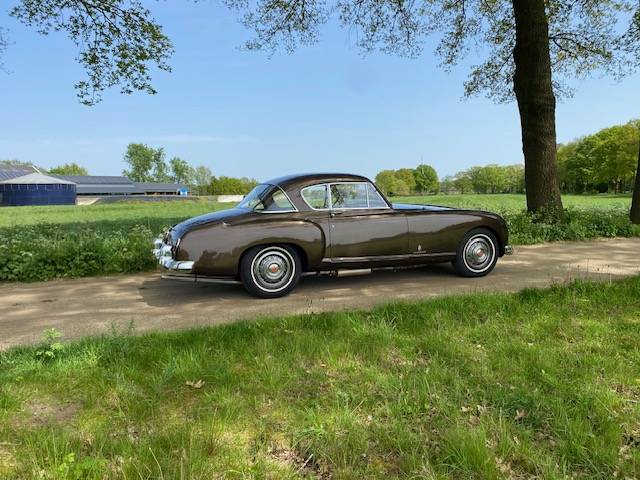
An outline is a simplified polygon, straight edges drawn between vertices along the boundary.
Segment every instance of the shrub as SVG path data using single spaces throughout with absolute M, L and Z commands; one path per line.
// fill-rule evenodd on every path
M 565 216 L 564 221 L 558 224 L 545 223 L 526 211 L 514 213 L 510 212 L 502 213 L 509 227 L 511 243 L 525 245 L 545 242 L 579 240 L 598 238 L 625 237 L 640 236 L 640 226 L 631 224 L 628 214 L 628 210 L 622 208 L 602 209 L 585 209 L 571 208 L 565 210 Z
M 155 233 L 149 227 L 142 225 L 133 225 L 128 228 L 105 229 L 90 223 L 77 227 L 59 224 L 47 224 L 15 227 L 0 229 L 0 280 L 35 281 L 63 277 L 79 277 L 112 273 L 132 272 L 154 269 L 155 262 L 151 254 L 151 243 Z

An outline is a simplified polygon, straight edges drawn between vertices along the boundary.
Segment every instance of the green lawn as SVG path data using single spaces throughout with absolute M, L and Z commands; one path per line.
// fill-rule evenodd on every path
M 128 202 L 79 206 L 8 207 L 0 208 L 0 227 L 45 223 L 66 223 L 129 220 L 138 220 L 143 223 L 166 219 L 186 218 L 215 210 L 232 207 L 234 204 L 220 204 L 204 199 L 192 201 L 151 202 Z M 498 195 L 474 195 L 441 195 L 391 198 L 393 202 L 442 205 L 493 210 L 500 212 L 518 212 L 526 208 L 525 195 L 502 194 Z M 600 195 L 584 196 L 568 195 L 563 197 L 566 207 L 607 209 L 630 208 L 631 196 Z
M 583 479 L 640 478 L 640 276 L 617 283 L 595 285 L 582 283 L 514 294 L 486 294 L 389 305 L 370 312 L 350 312 L 307 315 L 138 337 L 123 333 L 77 342 L 51 351 L 54 359 L 44 360 L 43 347 L 16 349 L 0 355 L 0 479 L 98 479 L 327 478 L 498 479 L 502 478 Z
M 46 206 L 6 207 L 0 208 L 0 227 L 46 223 L 51 224 L 108 222 L 127 221 L 136 221 L 144 223 L 167 219 L 186 218 L 224 208 L 230 208 L 234 204 L 221 204 L 204 199 L 193 200 L 158 202 L 124 202 L 77 206 Z

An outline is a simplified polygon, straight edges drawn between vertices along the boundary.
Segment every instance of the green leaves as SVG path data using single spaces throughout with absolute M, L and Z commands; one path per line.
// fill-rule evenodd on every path
M 73 175 L 84 176 L 88 175 L 87 169 L 73 162 L 72 163 L 64 164 L 54 168 L 48 170 L 49 174 L 62 175 Z
M 44 35 L 62 30 L 80 49 L 77 60 L 85 70 L 86 77 L 75 84 L 79 100 L 86 105 L 93 105 L 100 102 L 103 90 L 119 85 L 121 93 L 131 94 L 135 91 L 142 91 L 152 94 L 157 93 L 151 83 L 151 69 L 154 65 L 160 70 L 171 71 L 167 61 L 173 52 L 172 44 L 162 31 L 162 27 L 152 18 L 150 13 L 139 0 L 104 0 L 100 1 L 74 0 L 67 1 L 53 0 L 22 0 L 9 12 L 12 16 Z M 0 51 L 3 46 L 0 38 Z
M 123 175 L 135 182 L 165 182 L 169 180 L 165 158 L 164 148 L 159 148 L 155 149 L 146 145 L 138 143 L 130 143 L 127 147 L 126 153 L 124 155 L 124 160 L 130 167 L 130 169 L 123 171 Z
M 100 226 L 100 223 L 83 225 L 79 227 L 73 225 L 45 224 L 15 227 L 0 229 L 0 280 L 25 281 L 39 281 L 63 277 L 76 277 L 148 270 L 155 266 L 155 262 L 150 252 L 150 247 L 154 234 L 148 227 L 134 224 L 128 226 L 126 222 L 118 228 Z
M 53 328 L 51 328 L 44 331 L 42 337 L 42 343 L 35 353 L 36 358 L 46 361 L 48 360 L 52 360 L 64 349 L 64 345 L 56 340 L 62 337 L 62 333 Z
M 558 146 L 558 157 L 562 187 L 564 191 L 579 193 L 598 191 L 611 191 L 615 193 L 632 190 L 634 177 L 636 173 L 638 153 L 638 139 L 640 135 L 640 121 L 635 120 L 623 125 L 618 125 L 601 130 L 595 134 L 586 136 L 572 142 Z

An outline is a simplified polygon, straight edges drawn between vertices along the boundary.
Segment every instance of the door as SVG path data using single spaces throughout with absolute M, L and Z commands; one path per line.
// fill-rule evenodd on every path
M 330 253 L 332 260 L 341 261 L 366 257 L 384 257 L 407 254 L 409 248 L 407 219 L 405 215 L 390 208 L 371 184 L 361 182 L 337 183 L 330 185 L 329 231 L 330 235 Z

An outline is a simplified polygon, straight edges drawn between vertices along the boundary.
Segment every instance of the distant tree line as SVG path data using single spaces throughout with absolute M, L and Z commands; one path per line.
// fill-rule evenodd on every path
M 58 175 L 81 176 L 85 176 L 89 175 L 88 170 L 85 168 L 73 162 L 71 162 L 49 169 L 48 172 L 49 174 Z
M 603 129 L 594 134 L 582 137 L 572 142 L 558 146 L 558 157 L 561 187 L 564 193 L 620 193 L 632 191 L 638 162 L 638 154 L 640 131 L 640 120 L 633 120 L 624 125 L 618 125 Z
M 503 166 L 494 164 L 483 166 L 474 166 L 453 176 L 449 176 L 444 178 L 441 183 L 441 191 L 444 193 L 459 193 L 463 194 L 468 193 L 493 194 L 504 193 L 524 193 L 525 188 L 524 169 L 524 165 L 517 164 L 513 165 Z
M 421 164 L 414 169 L 406 168 L 395 170 L 384 170 L 378 173 L 375 178 L 375 182 L 379 189 L 387 195 L 393 196 L 417 194 L 433 194 L 438 193 L 439 189 L 438 175 L 434 168 L 428 165 Z
M 395 170 L 384 170 L 378 173 L 375 178 L 376 185 L 387 195 L 396 196 L 422 194 L 453 193 L 524 193 L 524 165 L 501 166 L 493 164 L 485 166 L 476 166 L 452 176 L 448 176 L 439 181 L 437 173 L 433 167 L 423 164 L 414 169 L 406 168 Z
M 559 144 L 557 152 L 561 191 L 566 194 L 609 193 L 627 193 L 634 190 L 634 181 L 639 162 L 640 120 L 633 120 L 623 125 L 618 125 L 603 129 L 594 134 L 585 136 L 566 144 Z M 509 193 L 525 193 L 524 165 L 519 164 L 505 166 L 491 164 L 484 166 L 475 166 L 451 176 L 444 177 L 438 184 L 438 176 L 431 166 L 420 165 L 417 169 L 382 170 L 376 177 L 376 185 L 389 195 L 402 195 L 438 193 L 475 193 L 486 194 Z M 418 177 L 430 179 L 422 183 L 418 181 Z M 418 172 L 428 173 L 427 177 Z
M 254 179 L 222 176 L 218 177 L 213 176 L 211 170 L 205 166 L 194 167 L 179 157 L 172 157 L 167 163 L 164 148 L 154 148 L 138 143 L 130 143 L 124 155 L 124 160 L 130 167 L 123 171 L 123 175 L 133 181 L 140 182 L 169 182 L 183 184 L 189 186 L 195 195 L 246 194 L 259 183 Z

